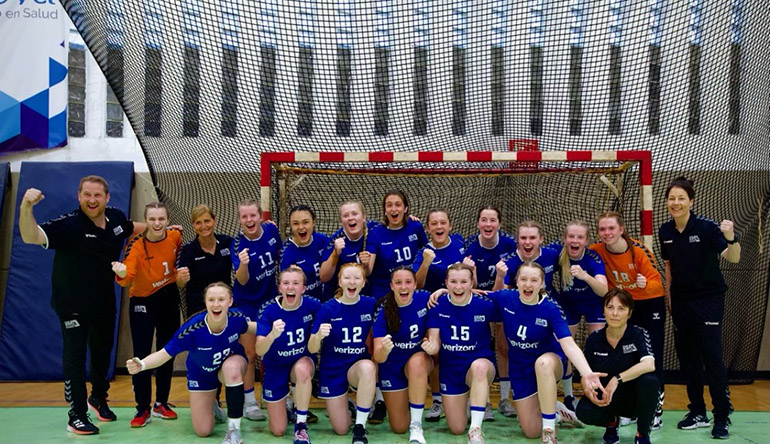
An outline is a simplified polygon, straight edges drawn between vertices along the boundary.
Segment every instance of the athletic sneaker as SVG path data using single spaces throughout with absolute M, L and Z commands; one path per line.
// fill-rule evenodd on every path
M 91 435 L 99 433 L 99 430 L 90 420 L 88 413 L 81 414 L 77 414 L 70 410 L 69 414 L 69 418 L 67 427 L 67 431 L 81 435 Z
M 576 411 L 575 406 L 575 400 L 574 396 L 565 396 L 563 400 L 563 404 L 571 411 Z
M 305 423 L 300 423 L 295 425 L 294 438 L 293 444 L 310 444 L 310 440 L 307 431 L 307 427 Z
M 98 420 L 105 422 L 114 421 L 118 418 L 110 409 L 107 403 L 106 397 L 98 398 L 92 395 L 90 395 L 87 401 L 89 407 L 95 414 Z
M 219 424 L 227 422 L 227 417 L 226 413 L 217 400 L 214 400 L 213 407 L 213 412 L 216 424 Z
M 368 432 L 365 427 L 361 424 L 355 424 L 353 428 L 352 437 L 352 444 L 368 444 L 368 440 L 366 436 Z
M 313 412 L 308 409 L 306 424 L 313 424 L 318 422 L 318 417 Z
M 422 423 L 412 422 L 409 427 L 409 444 L 426 444 L 426 439 L 425 441 Z
M 438 422 L 441 417 L 445 416 L 442 402 L 434 400 L 431 406 L 425 414 L 424 420 L 428 422 Z
M 541 441 L 544 444 L 557 444 L 558 440 L 557 442 L 556 430 L 554 429 L 547 428 L 542 430 Z
M 635 438 L 635 444 L 651 444 L 650 440 L 649 435 L 643 436 L 641 436 L 637 434 Z
M 476 426 L 470 428 L 468 432 L 468 444 L 486 444 L 483 437 L 483 433 L 480 427 Z
M 636 424 L 638 420 L 639 419 L 635 417 L 633 418 L 624 417 L 620 417 L 620 427 L 624 427 L 628 426 L 632 424 Z
M 556 401 L 556 407 L 557 423 L 567 428 L 572 427 L 583 428 L 585 425 L 577 417 L 574 411 L 568 409 L 562 402 Z
M 498 411 L 502 416 L 507 417 L 517 417 L 517 412 L 511 400 L 509 399 L 504 399 L 500 401 L 498 407 Z
M 384 401 L 379 400 L 374 403 L 373 407 L 370 412 L 368 418 L 368 422 L 371 424 L 382 424 L 386 416 L 386 406 Z
M 254 421 L 263 421 L 266 419 L 266 415 L 264 413 L 259 407 L 256 402 L 246 402 L 244 405 L 244 409 L 243 416 L 248 419 Z
M 730 437 L 729 430 L 729 426 L 732 424 L 729 418 L 714 418 L 714 425 L 712 431 L 712 438 L 717 439 L 727 439 Z
M 615 426 L 608 426 L 605 430 L 603 437 L 603 444 L 619 444 L 620 440 L 618 433 L 618 428 Z
M 243 441 L 241 435 L 240 429 L 228 429 L 224 438 L 221 444 L 243 444 Z
M 352 399 L 348 398 L 348 409 L 352 420 L 355 421 L 357 413 L 357 408 L 355 403 Z
M 663 423 L 662 416 L 662 412 L 660 415 L 656 414 L 653 419 L 653 422 L 651 426 L 651 430 L 658 430 L 662 428 Z
M 144 427 L 151 421 L 152 417 L 149 408 L 146 409 L 138 410 L 135 416 L 131 419 L 130 424 L 132 428 Z
M 178 418 L 177 413 L 173 411 L 170 407 L 168 403 L 160 403 L 156 402 L 153 407 L 152 412 L 152 416 L 157 417 L 168 420 L 173 420 Z
M 708 417 L 704 414 L 697 414 L 691 411 L 689 411 L 682 420 L 677 423 L 677 428 L 684 430 L 692 430 L 692 429 L 708 427 L 710 426 L 710 421 Z
M 491 403 L 488 402 L 486 405 L 483 420 L 483 422 L 494 422 L 495 420 L 494 411 L 493 411 Z

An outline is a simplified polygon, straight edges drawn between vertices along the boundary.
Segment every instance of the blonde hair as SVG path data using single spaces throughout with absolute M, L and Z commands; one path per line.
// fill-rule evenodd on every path
M 354 199 L 344 201 L 339 207 L 337 212 L 339 212 L 343 206 L 352 204 L 358 206 L 359 209 L 364 218 L 362 243 L 361 252 L 366 251 L 366 243 L 368 235 L 368 225 L 366 217 L 366 212 L 363 204 L 361 201 Z M 345 234 L 344 227 L 342 233 L 343 237 Z
M 105 194 L 109 194 L 109 186 L 107 181 L 103 177 L 96 175 L 89 175 L 81 178 L 79 183 L 78 192 L 81 192 L 84 182 L 98 183 L 102 185 L 104 189 Z
M 338 283 L 345 269 L 353 267 L 358 269 L 360 271 L 364 281 L 364 286 L 366 282 L 366 274 L 363 265 L 356 263 L 346 263 L 341 266 L 338 275 Z M 335 299 L 339 299 L 343 293 L 342 287 L 338 285 L 337 289 L 335 290 L 334 297 Z
M 569 255 L 567 251 L 566 239 L 567 231 L 571 226 L 579 226 L 585 229 L 587 239 L 590 235 L 590 226 L 583 220 L 576 219 L 568 222 L 565 227 L 564 236 L 565 239 L 564 244 L 558 258 L 558 263 L 560 270 L 560 281 L 562 291 L 574 283 L 574 279 L 570 271 L 571 268 Z
M 190 217 L 191 223 L 194 223 L 196 219 L 208 213 L 213 219 L 217 219 L 215 215 L 211 208 L 206 204 L 201 204 L 194 207 L 191 211 Z
M 299 267 L 295 265 L 290 265 L 290 266 L 279 273 L 278 280 L 280 284 L 280 282 L 284 274 L 291 273 L 299 273 L 301 276 L 303 285 L 306 285 L 306 281 L 307 279 L 305 274 L 303 270 Z
M 522 269 L 527 268 L 532 268 L 538 270 L 540 274 L 543 284 L 540 290 L 539 295 L 546 296 L 547 294 L 545 279 L 546 274 L 544 269 L 539 263 L 532 261 L 526 261 L 520 265 L 515 276 L 516 282 L 521 273 Z

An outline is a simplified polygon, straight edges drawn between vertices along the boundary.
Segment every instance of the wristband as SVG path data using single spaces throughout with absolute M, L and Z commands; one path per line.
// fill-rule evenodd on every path
M 138 361 L 140 365 L 141 369 L 140 371 L 144 371 L 146 369 L 146 365 L 144 361 L 140 359 L 137 358 Z
M 726 240 L 727 244 L 731 245 L 736 243 L 740 241 L 739 240 L 740 236 L 736 233 L 735 232 L 734 239 L 732 240 Z
M 619 373 L 616 377 L 617 381 L 618 381 L 618 385 L 622 385 L 623 383 L 623 382 L 622 378 L 620 374 Z

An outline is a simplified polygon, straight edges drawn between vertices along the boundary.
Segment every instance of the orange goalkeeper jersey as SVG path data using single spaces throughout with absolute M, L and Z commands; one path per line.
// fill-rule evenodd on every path
M 180 250 L 182 238 L 180 232 L 176 230 L 168 230 L 165 238 L 161 241 L 153 242 L 141 237 L 135 240 L 126 247 L 127 251 L 124 260 L 127 270 L 126 278 L 115 277 L 118 284 L 124 287 L 130 286 L 129 296 L 144 297 L 149 296 L 165 286 L 176 282 L 176 263 L 177 255 Z
M 613 253 L 607 250 L 604 243 L 597 243 L 590 246 L 592 250 L 598 253 L 604 262 L 609 288 L 616 287 L 628 291 L 632 296 L 634 300 L 643 300 L 664 296 L 664 290 L 661 276 L 654 264 L 655 259 L 651 252 L 641 243 L 632 239 L 633 243 L 628 250 L 622 253 Z M 647 286 L 643 289 L 638 287 L 636 281 L 639 272 L 647 278 Z M 633 260 L 631 250 L 635 250 Z

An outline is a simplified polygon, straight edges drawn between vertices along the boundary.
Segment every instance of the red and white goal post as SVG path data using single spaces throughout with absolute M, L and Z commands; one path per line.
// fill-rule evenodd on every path
M 407 171 L 414 173 L 417 169 L 422 174 L 445 174 L 455 168 L 459 174 L 472 174 L 498 172 L 539 173 L 547 170 L 540 167 L 541 162 L 550 165 L 564 165 L 564 170 L 569 170 L 571 164 L 588 165 L 593 163 L 604 164 L 615 162 L 621 164 L 638 163 L 639 211 L 639 235 L 646 246 L 651 249 L 653 241 L 652 198 L 652 171 L 651 152 L 647 150 L 596 150 L 540 151 L 536 150 L 518 151 L 428 151 L 406 152 L 262 152 L 260 170 L 261 199 L 264 219 L 270 219 L 274 213 L 272 194 L 274 168 L 279 165 L 286 167 L 293 164 L 312 165 L 312 168 L 343 170 L 349 165 L 352 170 L 365 174 L 368 168 L 361 165 L 371 165 L 371 172 L 397 174 Z M 502 168 L 483 168 L 484 164 L 506 165 Z M 458 163 L 464 167 L 457 168 Z M 482 168 L 474 169 L 474 165 Z

